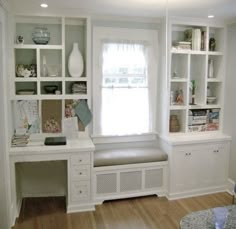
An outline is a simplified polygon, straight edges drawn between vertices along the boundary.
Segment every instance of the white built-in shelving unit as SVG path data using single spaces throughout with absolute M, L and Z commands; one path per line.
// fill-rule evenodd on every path
M 210 132 L 208 131 L 219 132 L 222 128 L 223 104 L 224 74 L 224 58 L 225 32 L 224 25 L 212 24 L 192 21 L 176 20 L 169 20 L 168 33 L 169 38 L 168 45 L 168 74 L 168 92 L 169 99 L 167 107 L 168 107 L 167 134 L 183 134 L 193 132 Z M 201 47 L 197 50 L 193 50 L 193 47 L 187 48 L 181 48 L 181 46 L 175 46 L 176 42 L 181 42 L 186 41 L 185 33 L 187 30 L 192 31 L 195 29 L 200 29 L 201 33 Z M 177 131 L 172 131 L 170 127 L 170 120 L 172 115 L 176 115 L 179 123 L 179 130 L 177 127 Z M 192 96 L 191 83 L 194 79 L 196 85 L 195 92 L 194 104 L 192 104 Z M 215 38 L 215 47 L 214 51 L 209 50 L 209 38 Z M 209 60 L 213 60 L 213 77 L 210 78 L 208 73 L 209 71 Z M 183 102 L 178 103 L 177 98 L 179 90 L 182 94 Z M 204 116 L 201 121 L 197 125 L 197 115 Z M 213 97 L 214 101 L 209 103 L 209 97 Z
M 24 100 L 37 100 L 38 102 L 39 119 L 42 122 L 42 112 L 48 112 L 42 109 L 42 104 L 45 101 L 60 101 L 61 118 L 65 118 L 65 107 L 68 101 L 74 100 L 78 101 L 82 99 L 87 101 L 89 108 L 91 103 L 90 82 L 90 60 L 88 56 L 90 53 L 90 19 L 87 17 L 59 17 L 21 16 L 15 16 L 15 38 L 19 36 L 23 36 L 24 42 L 18 45 L 15 40 L 14 49 L 14 66 L 24 65 L 36 65 L 36 77 L 18 77 L 16 73 L 12 75 L 10 82 L 10 98 L 13 105 L 15 101 Z M 73 43 L 78 43 L 80 51 L 82 54 L 84 62 L 84 70 L 81 77 L 70 77 L 68 70 L 68 58 L 73 46 Z M 50 33 L 50 40 L 48 44 L 44 45 L 35 44 L 32 39 L 32 34 L 36 27 L 45 27 Z M 83 84 L 86 89 L 85 93 L 78 93 L 74 94 L 72 91 L 72 85 L 75 83 Z M 56 85 L 58 88 L 58 93 L 48 94 L 43 87 L 48 85 Z M 48 76 L 43 78 L 43 60 L 46 60 L 46 64 L 48 72 Z M 79 125 L 81 131 L 87 131 L 87 128 L 83 128 L 83 126 Z M 41 124 L 40 132 L 43 133 L 42 123 Z M 28 90 L 31 94 L 26 94 Z

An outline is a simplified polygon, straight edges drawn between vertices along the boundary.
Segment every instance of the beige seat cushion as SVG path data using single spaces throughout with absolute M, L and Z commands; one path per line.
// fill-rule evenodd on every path
M 159 149 L 157 148 L 127 148 L 123 149 L 102 150 L 95 151 L 94 156 L 94 167 L 107 166 L 121 165 L 128 164 L 142 163 L 153 162 L 165 161 L 168 159 L 168 155 Z

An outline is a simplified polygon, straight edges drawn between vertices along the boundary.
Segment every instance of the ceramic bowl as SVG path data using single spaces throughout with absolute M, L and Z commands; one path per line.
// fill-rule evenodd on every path
M 216 101 L 216 97 L 207 97 L 207 104 L 214 104 Z
M 47 28 L 41 27 L 36 27 L 33 33 L 32 34 L 32 40 L 33 40 L 35 44 L 44 44 L 42 45 L 48 44 L 48 43 L 50 39 L 50 32 L 47 31 Z
M 47 94 L 55 94 L 55 92 L 58 88 L 58 86 L 56 85 L 47 85 L 43 87 L 45 88 L 44 89 Z

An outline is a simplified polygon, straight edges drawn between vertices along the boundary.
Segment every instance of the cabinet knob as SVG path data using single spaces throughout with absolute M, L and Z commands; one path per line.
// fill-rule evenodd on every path
M 79 175 L 82 175 L 82 172 L 80 172 Z
M 82 191 L 80 189 L 79 193 L 82 194 Z
M 79 162 L 82 162 L 82 159 L 80 159 Z

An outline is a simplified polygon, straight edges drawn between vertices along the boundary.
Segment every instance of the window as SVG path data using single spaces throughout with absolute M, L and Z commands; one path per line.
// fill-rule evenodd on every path
M 154 47 L 150 39 L 139 39 L 130 37 L 131 31 L 128 36 L 125 29 L 109 29 L 121 32 L 115 37 L 105 36 L 94 40 L 95 49 L 94 58 L 94 70 L 93 74 L 94 84 L 94 96 L 94 134 L 105 136 L 123 136 L 141 134 L 153 132 L 155 128 L 155 94 L 157 73 L 156 69 L 156 59 L 153 54 Z M 140 31 L 139 37 L 142 37 L 142 31 Z M 95 56 L 99 58 L 95 61 Z M 107 27 L 103 30 L 109 30 Z

